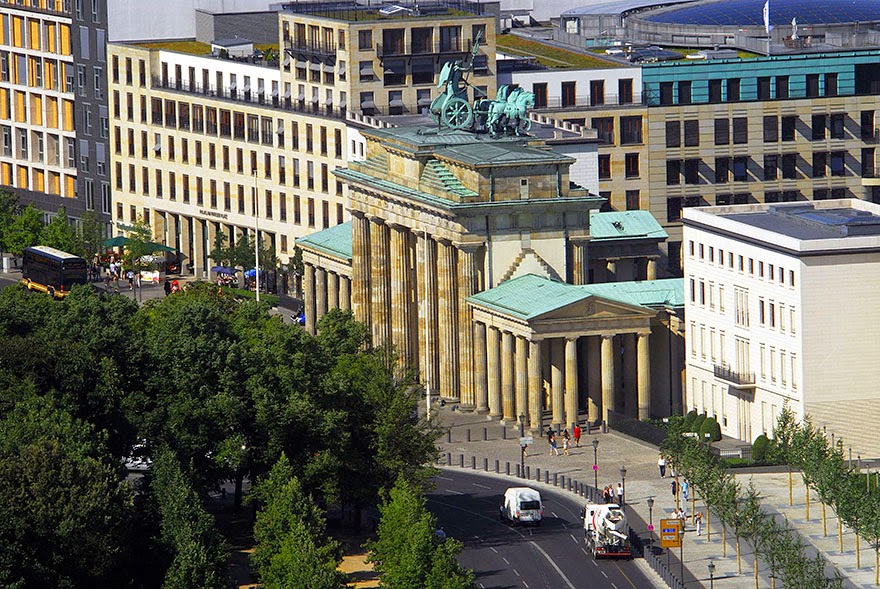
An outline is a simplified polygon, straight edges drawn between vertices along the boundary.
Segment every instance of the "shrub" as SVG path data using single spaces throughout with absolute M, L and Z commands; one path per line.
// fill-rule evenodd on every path
M 690 431 L 694 432 L 699 433 L 703 423 L 707 417 L 707 413 L 702 413 L 704 414 L 697 415 L 691 424 Z
M 752 459 L 756 462 L 763 462 L 767 459 L 770 446 L 770 441 L 766 434 L 762 434 L 755 439 L 752 448 Z
M 720 427 L 717 421 L 714 417 L 708 417 L 701 424 L 699 432 L 700 440 L 705 442 L 708 438 L 709 441 L 717 441 L 721 439 Z
M 692 431 L 692 426 L 694 421 L 697 417 L 697 414 L 695 410 L 690 410 L 686 415 L 684 419 L 684 427 L 685 431 Z

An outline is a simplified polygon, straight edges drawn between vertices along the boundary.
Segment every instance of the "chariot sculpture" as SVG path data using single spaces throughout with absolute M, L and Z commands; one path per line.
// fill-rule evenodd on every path
M 455 59 L 444 64 L 439 75 L 437 88 L 444 90 L 431 102 L 429 110 L 441 127 L 460 130 L 467 129 L 479 132 L 487 132 L 493 137 L 503 134 L 514 134 L 518 136 L 528 133 L 531 127 L 531 121 L 526 113 L 535 103 L 534 93 L 504 85 L 499 87 L 495 99 L 482 98 L 475 101 L 473 105 L 467 100 L 468 90 L 467 74 L 473 70 L 475 58 L 479 49 L 481 37 L 477 35 L 469 60 Z

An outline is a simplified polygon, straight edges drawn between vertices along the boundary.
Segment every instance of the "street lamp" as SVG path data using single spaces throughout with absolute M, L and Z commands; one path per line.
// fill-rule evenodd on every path
M 524 425 L 525 415 L 521 412 L 519 416 L 519 433 L 520 437 L 524 437 Z
M 649 523 L 648 527 L 649 535 L 649 544 L 653 553 L 653 524 L 652 513 L 654 502 L 654 496 L 649 496 L 646 501 L 649 511 Z
M 622 481 L 622 489 L 623 491 L 621 503 L 621 508 L 626 502 L 626 489 L 625 484 L 626 478 L 626 468 L 622 465 L 620 468 L 620 473 Z
M 714 589 L 714 575 L 716 567 L 716 566 L 713 561 L 710 560 L 707 566 L 709 571 L 710 577 L 710 589 Z
M 598 475 L 597 456 L 597 452 L 599 441 L 596 437 L 592 440 L 592 444 L 594 451 L 594 462 L 593 466 L 594 474 L 594 487 L 598 492 Z
M 524 421 L 525 417 L 523 413 L 520 413 L 519 419 L 520 421 L 519 425 L 521 450 L 521 467 L 520 474 L 521 478 L 525 478 L 525 473 L 524 460 L 526 452 L 527 445 L 523 443 L 524 431 Z

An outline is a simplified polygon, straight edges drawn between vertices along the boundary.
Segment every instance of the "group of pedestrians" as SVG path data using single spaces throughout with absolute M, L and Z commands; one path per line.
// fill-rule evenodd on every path
M 616 489 L 612 483 L 603 488 L 602 493 L 603 503 L 615 503 L 619 506 L 623 505 L 624 497 L 624 493 L 622 483 L 618 482 Z
M 563 452 L 566 456 L 570 455 L 570 451 L 572 444 L 579 447 L 581 435 L 581 428 L 576 424 L 573 429 L 573 433 L 570 435 L 567 428 L 562 431 L 562 438 Z M 547 432 L 547 436 L 549 448 L 549 455 L 559 456 L 558 444 L 555 432 L 553 431 L 552 427 L 548 427 Z

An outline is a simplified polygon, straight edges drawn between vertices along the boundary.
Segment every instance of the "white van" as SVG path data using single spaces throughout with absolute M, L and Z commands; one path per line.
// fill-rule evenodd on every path
M 513 487 L 506 490 L 504 496 L 502 505 L 500 507 L 500 518 L 503 520 L 508 520 L 514 523 L 533 523 L 536 525 L 540 525 L 543 513 L 543 505 L 541 499 L 540 493 L 536 490 L 526 487 Z

